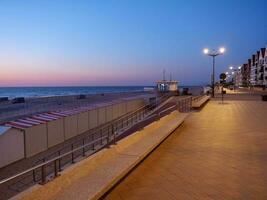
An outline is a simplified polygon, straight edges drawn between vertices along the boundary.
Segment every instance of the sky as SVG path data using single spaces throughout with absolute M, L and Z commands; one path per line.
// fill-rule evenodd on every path
M 239 65 L 245 63 L 258 49 L 267 45 L 267 0 L 223 0 L 219 1 L 207 0 L 86 0 L 0 0 L 0 87 L 13 86 L 79 86 L 132 85 L 154 85 L 157 80 L 162 79 L 162 72 L 165 68 L 167 79 L 172 73 L 172 78 L 178 80 L 181 85 L 202 85 L 210 82 L 212 62 L 211 58 L 202 54 L 203 48 L 217 49 L 222 46 L 226 48 L 226 53 L 216 58 L 216 77 L 231 65 Z

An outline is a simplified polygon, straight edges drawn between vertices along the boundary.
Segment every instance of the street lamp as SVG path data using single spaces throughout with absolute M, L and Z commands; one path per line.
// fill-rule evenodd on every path
M 215 73 L 215 57 L 221 55 L 223 55 L 225 51 L 225 48 L 221 47 L 221 48 L 218 49 L 220 50 L 214 50 L 214 48 L 211 52 L 208 48 L 203 49 L 203 53 L 206 55 L 211 56 L 213 59 L 212 76 L 212 97 L 216 96 L 215 95 L 214 89 Z

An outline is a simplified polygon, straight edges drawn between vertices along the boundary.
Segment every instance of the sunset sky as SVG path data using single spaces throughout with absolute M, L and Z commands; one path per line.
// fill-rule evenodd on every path
M 171 72 L 174 79 L 179 80 L 182 85 L 196 85 L 209 83 L 211 71 L 211 58 L 203 55 L 202 48 L 218 48 L 223 45 L 227 50 L 225 55 L 218 57 L 217 62 L 217 74 L 223 71 L 231 64 L 243 64 L 256 50 L 267 45 L 267 0 L 229 0 L 213 1 L 205 0 L 201 1 L 195 0 L 95 0 L 31 0 L 0 0 L 0 86 L 60 86 L 131 85 L 153 85 L 156 80 L 162 78 L 162 70 L 166 68 L 166 77 Z

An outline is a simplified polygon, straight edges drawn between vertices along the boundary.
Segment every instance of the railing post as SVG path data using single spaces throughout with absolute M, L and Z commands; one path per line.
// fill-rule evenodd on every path
M 110 139 L 110 135 L 109 128 L 108 126 L 108 130 L 107 143 L 107 148 L 109 148 Z
M 59 167 L 58 165 L 59 172 L 62 171 L 61 164 L 61 158 L 59 158 L 58 161 Z M 58 153 L 59 157 L 61 155 L 61 151 L 59 151 Z
M 74 153 L 72 152 L 71 155 L 71 162 L 74 163 L 75 163 L 74 158 Z M 74 147 L 73 143 L 71 146 L 71 152 L 72 150 L 73 152 Z
M 114 125 L 112 123 L 112 129 L 113 139 L 113 143 L 116 144 L 116 137 L 114 129 Z
M 36 182 L 36 174 L 34 169 L 33 172 L 33 181 Z
M 57 161 L 59 160 L 55 160 L 54 163 L 54 177 L 56 178 L 58 175 L 58 170 Z
M 82 143 L 83 147 L 82 151 L 83 149 L 82 154 L 83 158 L 85 155 L 85 146 L 84 148 L 85 143 L 85 139 L 83 137 Z
M 103 137 L 102 128 L 100 130 L 100 138 L 101 136 L 100 144 L 103 145 L 103 139 L 102 141 Z
M 94 135 L 94 132 L 92 135 L 92 142 L 93 142 L 92 146 L 92 150 L 95 150 Z
M 46 182 L 46 165 L 44 165 L 46 164 L 42 165 L 41 170 L 41 184 L 45 184 Z M 45 163 L 45 160 L 44 161 Z
M 190 107 L 190 112 L 192 108 L 192 102 L 193 98 L 191 96 Z

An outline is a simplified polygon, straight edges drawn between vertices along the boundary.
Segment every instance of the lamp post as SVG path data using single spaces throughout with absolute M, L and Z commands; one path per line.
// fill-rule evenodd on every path
M 212 71 L 212 97 L 216 96 L 215 95 L 214 88 L 215 82 L 214 84 L 215 80 L 215 57 L 221 55 L 223 55 L 225 51 L 225 48 L 221 47 L 221 48 L 218 49 L 220 50 L 213 50 L 210 52 L 211 51 L 207 48 L 206 47 L 203 51 L 205 55 L 211 56 L 213 60 Z

